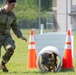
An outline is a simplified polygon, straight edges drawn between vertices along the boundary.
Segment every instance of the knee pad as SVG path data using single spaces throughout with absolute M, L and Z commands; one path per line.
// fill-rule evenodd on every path
M 13 48 L 9 48 L 8 51 L 9 55 L 13 55 L 14 51 L 14 49 Z

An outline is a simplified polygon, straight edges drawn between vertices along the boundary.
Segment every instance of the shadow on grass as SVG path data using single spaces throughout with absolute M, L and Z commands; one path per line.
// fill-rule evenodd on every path
M 9 72 L 9 74 L 35 74 L 39 75 L 40 74 L 45 74 L 43 72 L 37 71 L 27 71 L 23 72 L 19 71 L 15 71 L 13 72 Z
M 70 69 L 61 69 L 60 72 L 74 72 L 74 68 Z
M 46 74 L 40 71 L 22 71 L 24 72 L 19 71 L 15 71 L 13 72 L 9 72 L 9 74 L 35 74 L 37 75 L 42 74 Z M 74 72 L 74 69 L 62 69 L 57 73 L 65 72 Z M 50 73 L 49 71 L 48 73 Z M 56 73 L 58 72 L 54 72 Z
M 29 74 L 36 75 L 34 74 L 39 75 L 47 74 L 37 70 L 26 70 L 24 71 L 16 71 L 8 72 L 8 74 L 18 74 L 16 75 L 21 74 L 21 75 L 24 74 L 22 75 Z M 74 69 L 74 68 L 70 69 L 62 69 L 58 72 L 54 72 L 57 73 L 62 73 L 65 72 L 63 73 L 68 72 L 75 72 Z M 50 73 L 52 72 L 48 72 L 46 73 Z

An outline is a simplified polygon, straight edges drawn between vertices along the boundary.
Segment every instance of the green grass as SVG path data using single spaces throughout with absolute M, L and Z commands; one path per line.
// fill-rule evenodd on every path
M 26 42 L 20 39 L 18 39 L 15 35 L 14 36 L 12 32 L 12 36 L 15 41 L 16 47 L 15 52 L 11 59 L 7 64 L 8 70 L 9 68 L 9 73 L 3 73 L 0 69 L 0 75 L 75 75 L 76 73 L 76 58 L 73 59 L 73 67 L 75 68 L 71 69 L 61 69 L 61 71 L 56 73 L 50 73 L 52 72 L 44 73 L 40 72 L 37 68 L 35 69 L 27 69 L 26 67 L 27 59 L 28 49 L 29 35 L 29 30 L 25 30 L 27 29 L 23 30 L 22 31 L 23 35 L 27 38 L 28 41 Z M 2 47 L 2 55 L 3 55 L 5 51 L 4 50 Z M 76 46 L 76 42 L 74 41 L 75 43 Z M 76 39 L 74 39 L 75 41 Z

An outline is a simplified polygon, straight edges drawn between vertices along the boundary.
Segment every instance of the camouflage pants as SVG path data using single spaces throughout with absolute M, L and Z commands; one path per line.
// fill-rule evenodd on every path
M 15 47 L 15 43 L 12 38 L 11 36 L 7 36 L 6 38 L 6 35 L 4 40 L 0 40 L 0 50 L 2 46 L 3 46 L 6 52 L 5 53 L 2 57 L 2 61 L 4 61 L 6 63 L 9 61 L 14 52 Z

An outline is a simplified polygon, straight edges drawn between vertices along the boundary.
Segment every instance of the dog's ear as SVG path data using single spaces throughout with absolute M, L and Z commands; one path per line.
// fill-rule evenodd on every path
M 53 52 L 54 56 L 58 56 L 56 55 L 58 54 L 54 53 Z

